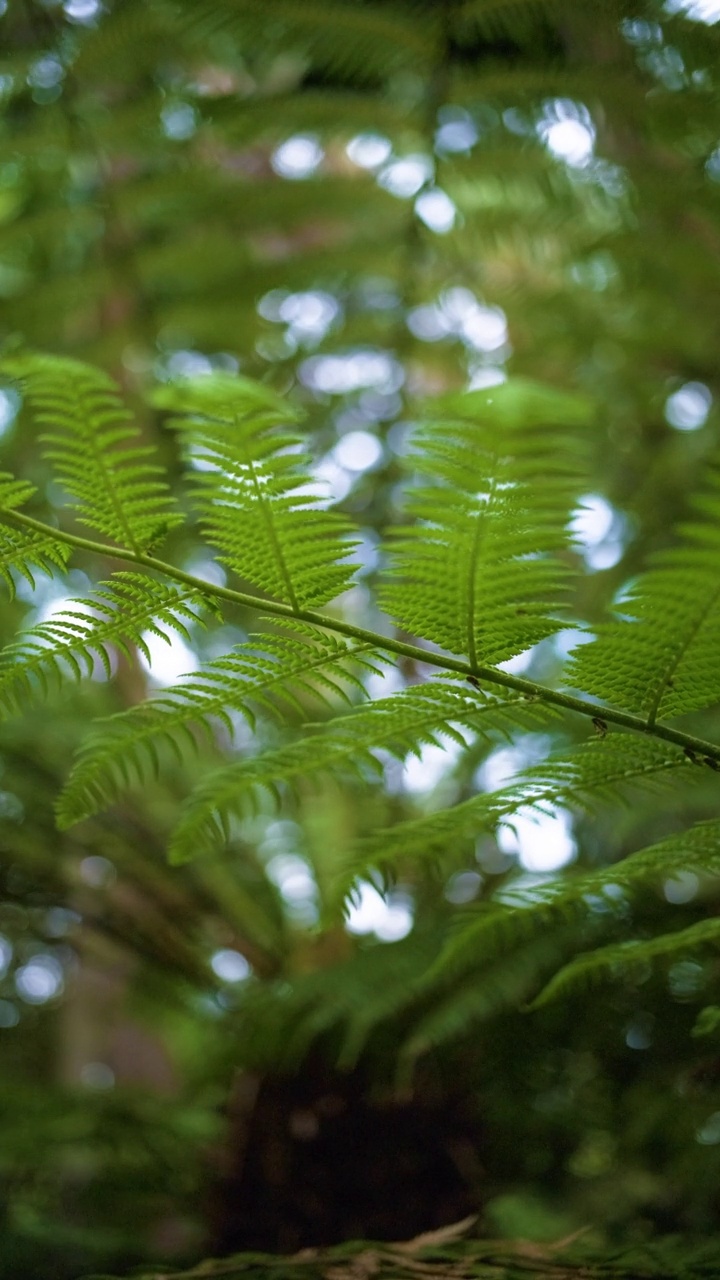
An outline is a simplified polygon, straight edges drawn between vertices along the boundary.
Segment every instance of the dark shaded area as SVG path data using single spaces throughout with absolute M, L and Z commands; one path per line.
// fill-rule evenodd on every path
M 354 1239 L 399 1240 L 450 1223 L 478 1211 L 481 1176 L 482 1127 L 477 1116 L 477 1098 L 459 1073 L 455 1085 L 421 1072 L 411 1098 L 401 1098 L 378 1088 L 366 1061 L 347 1073 L 334 1070 L 319 1052 L 313 1052 L 293 1075 L 268 1075 L 261 1083 L 247 1131 L 247 1141 L 235 1150 L 236 1163 L 220 1190 L 221 1209 L 214 1246 L 218 1253 L 255 1249 L 288 1252 L 311 1246 L 326 1246 Z

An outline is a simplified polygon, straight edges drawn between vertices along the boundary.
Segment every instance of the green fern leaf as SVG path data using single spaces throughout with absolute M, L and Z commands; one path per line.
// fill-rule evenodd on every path
M 31 483 L 17 479 L 9 473 L 0 471 L 0 511 L 12 511 L 26 503 L 38 491 Z
M 565 625 L 548 613 L 559 609 L 569 570 L 555 555 L 567 542 L 567 524 L 578 488 L 580 450 L 575 429 L 588 419 L 585 403 L 528 383 L 516 382 L 450 399 L 435 406 L 439 419 L 418 432 L 416 466 L 426 482 L 408 490 L 407 511 L 419 521 L 395 536 L 391 571 L 393 582 L 382 591 L 381 601 L 402 627 L 456 653 L 466 654 L 472 664 L 496 664 L 513 656 Z
M 10 597 L 14 599 L 16 592 L 16 584 L 13 572 L 23 577 L 32 589 L 37 589 L 33 569 L 41 571 L 51 577 L 56 570 L 64 570 L 69 556 L 69 548 L 48 534 L 12 528 L 4 524 L 0 524 L 0 575 L 6 583 Z
M 518 890 L 515 901 L 511 885 L 504 891 L 503 902 L 484 905 L 469 922 L 463 921 L 437 962 L 437 971 L 450 979 L 464 970 L 494 961 L 499 955 L 524 943 L 556 921 L 588 917 L 599 909 L 610 914 L 620 890 L 687 870 L 716 875 L 720 872 L 720 820 L 712 820 L 665 839 L 601 870 L 577 876 L 562 876 L 546 885 L 536 884 L 529 890 Z
M 0 574 L 7 585 L 10 597 L 14 598 L 16 589 L 12 571 L 20 574 L 35 591 L 36 585 L 33 568 L 51 576 L 55 570 L 64 570 L 69 556 L 69 548 L 49 535 L 16 530 L 0 524 Z
M 635 790 L 660 790 L 677 781 L 686 782 L 700 773 L 680 750 L 660 741 L 640 739 L 628 734 L 613 734 L 604 741 L 594 740 L 581 746 L 568 756 L 552 758 L 521 773 L 515 783 L 494 793 L 478 795 L 456 806 L 422 818 L 402 823 L 369 839 L 360 851 L 357 873 L 372 867 L 385 867 L 400 858 L 436 854 L 455 849 L 460 841 L 472 838 L 480 831 L 493 831 L 499 824 L 512 826 L 512 816 L 525 809 L 552 813 L 555 806 L 575 806 L 591 809 L 606 800 L 616 800 Z
M 416 1060 L 436 1046 L 466 1035 L 473 1024 L 486 1021 L 501 1012 L 524 1005 L 533 991 L 537 989 L 538 974 L 557 966 L 562 962 L 564 937 L 559 932 L 535 940 L 531 945 L 523 945 L 519 937 L 511 954 L 484 970 L 481 976 L 474 972 L 461 981 L 454 980 L 449 990 L 437 992 L 440 981 L 445 988 L 447 976 L 439 961 L 429 966 L 422 982 L 422 988 L 429 987 L 433 998 L 430 1009 L 418 1019 L 401 1051 L 405 1071 L 411 1069 Z
M 365 780 L 382 775 L 382 765 L 375 752 L 381 749 L 398 759 L 418 753 L 423 745 L 441 745 L 444 736 L 466 747 L 463 729 L 483 737 L 495 734 L 507 735 L 513 728 L 546 726 L 553 713 L 516 696 L 505 701 L 470 695 L 462 686 L 440 679 L 423 686 L 412 687 L 344 717 L 338 717 L 319 733 L 249 760 L 239 760 L 208 776 L 189 800 L 172 841 L 170 854 L 174 861 L 184 861 L 226 839 L 228 816 L 252 809 L 259 788 L 277 797 L 283 787 L 293 788 L 299 780 L 322 774 L 343 778 Z
M 258 1070 L 293 1068 L 304 1058 L 312 1043 L 322 1037 L 328 1043 L 328 1032 L 333 1032 L 330 1051 L 339 1066 L 350 1068 L 357 1039 L 356 1024 L 371 1028 L 407 1008 L 418 973 L 422 973 L 432 961 L 438 945 L 437 930 L 414 931 L 405 939 L 381 948 L 368 948 L 324 970 L 299 974 L 289 988 L 285 981 L 281 1016 L 276 989 L 269 984 L 258 983 L 249 988 L 238 1015 L 245 1060 Z
M 83 748 L 60 801 L 58 812 L 61 825 L 68 826 L 110 804 L 127 787 L 157 769 L 159 745 L 166 743 L 178 759 L 183 760 L 183 747 L 196 751 L 199 745 L 192 726 L 199 726 L 211 743 L 214 739 L 214 722 L 220 722 L 232 738 L 234 731 L 232 712 L 237 713 L 255 730 L 257 710 L 278 720 L 305 711 L 300 698 L 310 698 L 324 706 L 350 701 L 351 693 L 364 695 L 364 688 L 356 672 L 377 671 L 377 654 L 366 645 L 348 644 L 315 628 L 287 623 L 278 635 L 260 635 L 195 673 L 173 689 L 145 703 L 100 721 Z
M 580 955 L 559 971 L 543 989 L 529 1007 L 535 1009 L 567 995 L 585 991 L 603 981 L 638 972 L 643 976 L 649 961 L 690 951 L 708 944 L 716 944 L 720 938 L 720 918 L 712 917 L 701 920 L 682 930 L 662 934 L 646 940 L 631 940 L 605 947 Z
M 623 617 L 599 627 L 597 640 L 574 651 L 567 673 L 568 682 L 587 693 L 646 717 L 652 723 L 720 702 L 720 647 L 716 641 L 720 627 L 720 468 L 711 472 L 706 492 L 693 503 L 697 518 L 679 529 L 687 542 L 655 555 L 650 570 L 638 578 L 621 604 Z
M 210 600 L 193 590 L 174 588 L 132 572 L 119 572 L 107 583 L 98 587 L 93 597 L 70 601 L 67 607 L 55 613 L 51 619 L 23 632 L 17 640 L 0 653 L 0 707 L 5 715 L 13 713 L 38 690 L 47 693 L 50 678 L 58 685 L 68 673 L 77 679 L 93 673 L 96 658 L 100 660 L 109 679 L 111 673 L 110 651 L 114 648 L 131 657 L 131 646 L 136 646 L 150 663 L 151 655 L 142 633 L 149 631 L 171 643 L 165 627 L 190 640 L 185 622 L 198 623 Z
M 46 458 L 52 463 L 62 484 L 75 501 L 71 504 L 81 522 L 137 553 L 156 543 L 159 535 L 183 520 L 165 482 L 159 478 L 163 471 L 154 461 L 154 449 L 139 443 L 140 435 L 112 380 L 99 370 L 73 360 L 47 356 L 7 357 L 2 363 L 3 373 L 18 378 L 44 432 L 41 436 Z
M 211 33 L 232 32 L 237 39 L 252 42 L 262 31 L 266 42 L 276 32 L 281 38 L 278 46 L 286 53 L 290 47 L 320 68 L 363 82 L 403 71 L 417 73 L 420 66 L 429 66 L 436 48 L 433 38 L 440 30 L 435 16 L 425 10 L 421 24 L 379 4 L 359 5 L 353 0 L 340 0 L 319 4 L 311 0 L 274 0 L 272 12 L 273 25 L 268 26 L 268 12 L 261 0 L 245 0 L 242 6 L 224 3 L 220 0 L 186 0 L 183 5 L 189 30 L 205 38 Z
M 34 591 L 36 587 L 32 567 L 50 575 L 57 569 L 64 570 L 69 556 L 69 547 L 52 537 L 51 533 L 36 532 L 25 528 L 16 528 L 6 523 L 0 523 L 0 575 L 7 585 L 11 600 L 15 597 L 16 584 L 13 572 L 22 576 Z M 2 522 L 2 511 L 11 512 L 22 505 L 37 492 L 32 484 L 17 479 L 8 473 L 0 472 L 0 522 Z
M 458 21 L 461 30 L 476 31 L 486 39 L 509 37 L 516 43 L 538 37 L 538 29 L 542 30 L 551 12 L 568 6 L 567 0 L 463 0 L 458 9 Z
M 284 428 L 293 411 L 264 386 L 227 375 L 214 375 L 164 389 L 156 397 L 156 403 L 184 414 L 174 422 L 186 436 L 190 463 L 200 467 L 193 489 L 209 540 L 222 551 L 221 557 L 239 576 L 295 609 L 327 603 L 347 587 L 354 568 L 343 563 L 352 549 L 346 538 L 351 528 L 342 517 L 323 508 L 318 499 L 307 492 L 312 479 L 299 438 Z

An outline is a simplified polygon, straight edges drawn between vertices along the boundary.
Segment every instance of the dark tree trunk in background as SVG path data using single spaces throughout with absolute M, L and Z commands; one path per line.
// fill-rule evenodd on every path
M 479 1210 L 481 1132 L 469 1090 L 430 1078 L 419 1079 L 410 1099 L 373 1089 L 365 1063 L 344 1074 L 333 1069 L 318 1055 L 310 1055 L 296 1076 L 267 1075 L 260 1085 L 250 1118 L 236 1118 L 238 1140 L 218 1198 L 214 1250 L 219 1253 L 247 1250 L 291 1252 L 304 1247 L 329 1245 L 352 1239 L 401 1240 L 454 1221 Z

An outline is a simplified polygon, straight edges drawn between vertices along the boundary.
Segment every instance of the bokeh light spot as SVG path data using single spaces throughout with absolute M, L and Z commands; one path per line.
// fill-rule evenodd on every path
M 144 632 L 141 636 L 150 656 L 139 650 L 139 659 L 140 663 L 149 676 L 153 684 L 160 686 L 172 685 L 182 676 L 194 671 L 197 666 L 197 656 L 181 636 L 173 632 L 168 633 L 167 640 L 153 632 Z
M 60 994 L 63 988 L 63 968 L 54 956 L 47 954 L 38 954 L 18 969 L 15 975 L 15 984 L 17 992 L 26 1003 L 40 1006 Z
M 420 194 L 415 203 L 415 210 L 418 216 L 427 227 L 438 234 L 445 234 L 453 228 L 455 222 L 457 211 L 455 204 L 447 194 L 438 187 Z
M 416 195 L 433 174 L 432 161 L 426 155 L 418 154 L 408 156 L 391 162 L 380 171 L 377 181 L 382 188 L 398 198 L 410 198 Z
M 341 438 L 334 450 L 334 457 L 341 466 L 353 472 L 360 472 L 368 470 L 377 464 L 382 456 L 382 445 L 378 438 L 370 432 L 358 430 L 350 432 Z
M 528 872 L 543 873 L 556 871 L 572 862 L 576 855 L 576 844 L 572 834 L 571 817 L 566 811 L 556 808 L 553 813 L 519 813 L 513 818 L 512 827 L 501 827 L 496 841 L 503 852 L 516 854 L 521 865 Z
M 101 1091 L 111 1089 L 115 1083 L 115 1074 L 110 1066 L 103 1062 L 91 1061 L 83 1065 L 80 1072 L 80 1077 L 82 1084 L 91 1089 Z
M 707 386 L 699 382 L 688 382 L 668 398 L 665 405 L 665 416 L 667 421 L 673 428 L 683 431 L 691 431 L 699 429 L 705 424 L 712 406 L 712 394 Z
M 324 157 L 324 152 L 317 138 L 313 135 L 297 135 L 288 139 L 277 147 L 272 153 L 271 162 L 272 167 L 277 174 L 285 179 L 298 180 L 310 177 L 317 171 Z
M 390 141 L 384 136 L 376 133 L 362 133 L 351 139 L 346 148 L 346 153 L 353 163 L 362 168 L 372 170 L 380 167 L 389 159 L 392 149 Z
M 373 885 L 363 881 L 357 887 L 356 899 L 349 907 L 345 926 L 347 931 L 356 935 L 374 934 L 383 942 L 399 941 L 411 931 L 413 924 L 412 902 L 408 898 L 396 896 L 388 900 L 383 897 Z
M 214 952 L 210 960 L 210 964 L 213 971 L 222 981 L 231 984 L 238 983 L 246 980 L 251 975 L 251 968 L 248 962 L 242 954 L 232 948 L 223 948 Z

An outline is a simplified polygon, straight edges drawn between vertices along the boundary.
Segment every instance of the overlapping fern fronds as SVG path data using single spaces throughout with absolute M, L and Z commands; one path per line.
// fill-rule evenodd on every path
M 587 420 L 588 408 L 582 401 L 520 383 L 454 397 L 430 407 L 434 420 L 417 433 L 414 464 L 423 481 L 408 489 L 406 507 L 416 522 L 396 533 L 391 564 L 392 581 L 381 594 L 384 605 L 403 627 L 477 663 L 498 664 L 564 626 L 557 616 L 563 597 L 567 567 L 557 556 L 567 539 L 566 527 L 578 492 L 581 456 L 577 430 Z
M 173 525 L 183 521 L 150 446 L 140 443 L 140 433 L 112 380 L 101 371 L 76 361 L 57 357 L 28 355 L 8 357 L 2 362 L 2 373 L 18 378 L 35 413 L 37 424 L 44 429 L 40 437 L 46 458 L 52 463 L 58 478 L 75 502 L 71 504 L 80 522 L 114 540 L 119 545 L 138 553 L 159 542 Z
M 159 768 L 165 756 L 182 762 L 204 739 L 226 751 L 238 717 L 258 736 L 265 719 L 278 720 L 293 735 L 269 749 L 253 744 L 203 774 L 186 802 L 168 848 L 177 863 L 219 848 L 233 837 L 236 820 L 256 811 L 263 792 L 281 803 L 331 779 L 354 786 L 382 781 L 387 756 L 403 762 L 428 746 L 467 745 L 554 726 L 563 707 L 594 720 L 597 737 L 520 772 L 511 785 L 375 833 L 349 853 L 337 850 L 331 894 L 334 903 L 364 874 L 387 875 L 421 860 L 457 866 L 472 839 L 529 815 L 599 807 L 708 777 L 698 764 L 718 765 L 718 748 L 653 721 L 660 694 L 638 700 L 645 719 L 508 675 L 496 665 L 558 629 L 564 583 L 572 560 L 569 527 L 582 482 L 583 434 L 589 411 L 584 401 L 523 382 L 450 398 L 431 407 L 431 421 L 418 434 L 410 465 L 426 479 L 408 488 L 407 513 L 415 519 L 391 537 L 391 572 L 382 596 L 403 628 L 416 633 L 420 646 L 316 612 L 350 582 L 348 522 L 318 503 L 303 443 L 286 425 L 295 414 L 272 390 L 244 379 L 217 374 L 163 386 L 154 399 L 182 433 L 197 507 L 209 539 L 237 574 L 264 595 L 208 587 L 188 573 L 126 546 L 116 554 L 178 583 L 168 587 L 137 572 L 117 574 L 104 588 L 20 637 L 0 661 L 0 702 L 10 711 L 50 676 L 91 673 L 97 656 L 110 671 L 109 647 L 146 649 L 143 633 L 171 627 L 186 635 L 185 624 L 222 599 L 282 618 L 277 631 L 251 639 L 147 702 L 101 722 L 87 740 L 58 807 L 63 827 L 96 813 Z M 604 685 L 582 684 L 593 695 L 620 689 L 658 652 L 664 656 L 653 690 L 702 686 L 703 705 L 720 694 L 720 673 L 709 641 L 716 603 L 716 534 L 709 520 L 688 526 L 689 547 L 671 552 L 634 587 L 640 620 L 619 620 L 593 644 L 584 646 L 572 670 L 579 671 L 587 653 L 602 655 Z M 532 948 L 540 924 L 572 916 L 572 906 L 611 882 L 598 878 L 539 893 L 530 912 L 497 904 L 457 938 L 439 965 L 438 974 L 502 955 L 506 936 Z M 367 673 L 378 672 L 378 662 L 403 655 L 445 670 L 445 675 L 359 707 Z M 146 475 L 118 472 L 124 512 L 143 509 Z M 627 883 L 663 866 L 675 847 L 638 854 L 627 866 Z M 92 371 L 58 362 L 52 376 L 65 378 L 64 405 L 78 388 L 94 387 Z M 10 526 L 32 488 L 7 477 L 0 486 Z M 114 471 L 116 436 L 93 409 L 87 423 Z M 686 859 L 709 839 L 708 829 L 688 837 Z M 113 549 L 56 532 L 57 539 L 109 553 Z M 327 719 L 296 733 L 319 705 Z M 42 524 L 30 520 L 18 537 L 41 536 Z M 715 515 L 716 498 L 700 502 L 701 515 Z M 660 599 L 668 613 L 649 636 Z M 45 389 L 36 395 L 42 417 L 51 401 Z M 129 432 L 124 411 L 119 411 L 121 439 Z M 516 988 L 511 965 L 504 989 Z M 618 637 L 629 634 L 627 654 Z
M 481 793 L 455 806 L 421 818 L 397 824 L 394 828 L 368 840 L 358 855 L 364 866 L 388 865 L 399 859 L 452 850 L 459 841 L 471 839 L 479 833 L 492 831 L 501 825 L 512 827 L 513 816 L 521 812 L 554 813 L 556 806 L 593 810 L 608 801 L 629 800 L 634 793 L 646 791 L 665 793 L 675 784 L 689 782 L 701 776 L 681 750 L 669 744 L 622 734 L 614 734 L 603 740 L 594 739 L 578 747 L 570 754 L 550 758 L 543 763 L 521 771 L 512 785 L 490 793 Z
M 552 711 L 529 706 L 523 698 L 473 698 L 448 682 L 412 687 L 331 722 L 327 729 L 272 752 L 230 764 L 205 779 L 189 799 L 172 839 L 170 855 L 181 862 L 203 850 L 210 850 L 226 838 L 229 816 L 253 809 L 261 790 L 277 799 L 307 780 L 325 775 L 338 779 L 366 781 L 383 778 L 383 764 L 375 753 L 382 750 L 399 760 L 418 753 L 423 745 L 442 745 L 443 737 L 465 748 L 469 737 L 507 736 L 513 729 L 546 726 L 552 720 Z
M 53 536 L 51 531 L 43 532 L 14 529 L 0 523 L 0 573 L 8 588 L 11 598 L 15 595 L 16 582 L 12 571 L 24 578 L 34 591 L 36 585 L 32 570 L 34 568 L 48 574 L 58 569 L 64 569 L 69 555 L 69 548 Z M 11 511 L 27 502 L 35 493 L 34 486 L 26 482 L 17 480 L 8 473 L 0 473 L 0 510 Z
M 149 771 L 159 769 L 159 749 L 166 743 L 175 758 L 182 760 L 186 750 L 196 751 L 200 742 L 194 731 L 200 729 L 205 740 L 215 741 L 217 724 L 223 725 L 232 740 L 235 730 L 234 713 L 254 731 L 258 714 L 277 720 L 307 715 L 307 707 L 334 707 L 366 693 L 358 674 L 378 671 L 377 655 L 366 645 L 343 642 L 317 628 L 288 623 L 275 635 L 259 635 L 191 675 L 171 690 L 143 704 L 99 722 L 84 747 L 59 804 L 59 819 L 64 827 L 109 805 L 127 786 L 144 781 Z
M 636 886 L 671 878 L 681 871 L 716 876 L 720 873 L 720 820 L 709 820 L 634 853 L 618 862 L 592 872 L 554 879 L 549 883 L 518 889 L 515 896 L 511 888 L 506 889 L 501 902 L 486 904 L 462 921 L 436 966 L 448 979 L 461 976 L 465 971 L 492 963 L 501 955 L 558 922 L 588 919 L 599 914 L 610 917 L 627 901 L 627 892 Z M 590 965 L 590 954 L 582 959 Z
M 656 554 L 648 571 L 638 578 L 618 606 L 622 616 L 598 627 L 598 639 L 576 651 L 566 676 L 575 687 L 646 717 L 651 722 L 668 719 L 720 702 L 720 647 L 717 640 L 720 627 L 720 468 L 716 466 L 708 475 L 705 491 L 692 502 L 693 518 L 678 529 L 684 542 Z
M 321 500 L 311 490 L 311 476 L 299 438 L 284 425 L 295 416 L 286 404 L 266 388 L 240 378 L 218 374 L 170 387 L 155 398 L 159 405 L 184 415 L 174 421 L 188 439 L 190 464 L 199 468 L 194 486 L 195 499 L 209 540 L 221 551 L 221 557 L 241 578 L 296 609 L 328 602 L 348 585 L 353 569 L 345 563 L 353 545 L 348 543 L 349 523 L 337 514 L 326 510 Z
M 709 944 L 716 944 L 720 939 L 720 921 L 716 916 L 700 920 L 684 929 L 643 939 L 631 939 L 579 955 L 560 969 L 547 984 L 533 1002 L 532 1007 L 539 1007 L 568 994 L 583 991 L 611 977 L 625 977 L 634 970 L 641 977 L 645 976 L 648 963 L 656 959 L 695 951 Z
M 50 531 L 47 534 L 15 530 L 0 523 L 0 574 L 5 582 L 11 597 L 15 595 L 16 583 L 13 572 L 26 580 L 31 589 L 35 590 L 36 584 L 33 569 L 51 575 L 57 570 L 65 569 L 69 555 L 69 548 L 54 537 Z
M 68 674 L 78 679 L 92 675 L 98 659 L 107 678 L 112 674 L 111 652 L 115 649 L 130 659 L 133 646 L 151 663 L 151 655 L 144 633 L 150 633 L 170 643 L 169 632 L 178 634 L 189 643 L 191 637 L 186 624 L 199 623 L 210 604 L 210 598 L 191 589 L 170 586 L 136 573 L 119 572 L 107 583 L 99 586 L 92 597 L 72 600 L 49 619 L 21 633 L 18 639 L 0 652 L 0 707 L 5 715 L 13 713 L 39 690 L 46 693 L 51 682 L 57 686 Z
M 336 74 L 349 76 L 361 83 L 372 82 L 387 75 L 429 64 L 435 48 L 435 39 L 439 24 L 437 15 L 425 8 L 421 23 L 385 4 L 359 5 L 350 0 L 333 0 L 330 5 L 294 0 L 278 0 L 272 9 L 273 23 L 268 33 L 268 12 L 261 0 L 244 0 L 243 5 L 229 5 L 215 0 L 187 3 L 181 6 L 182 21 L 189 32 L 205 39 L 220 32 L 233 35 L 238 39 L 256 38 L 260 28 L 272 38 L 275 31 L 282 48 L 294 48 L 297 54 L 309 56 L 316 65 Z

